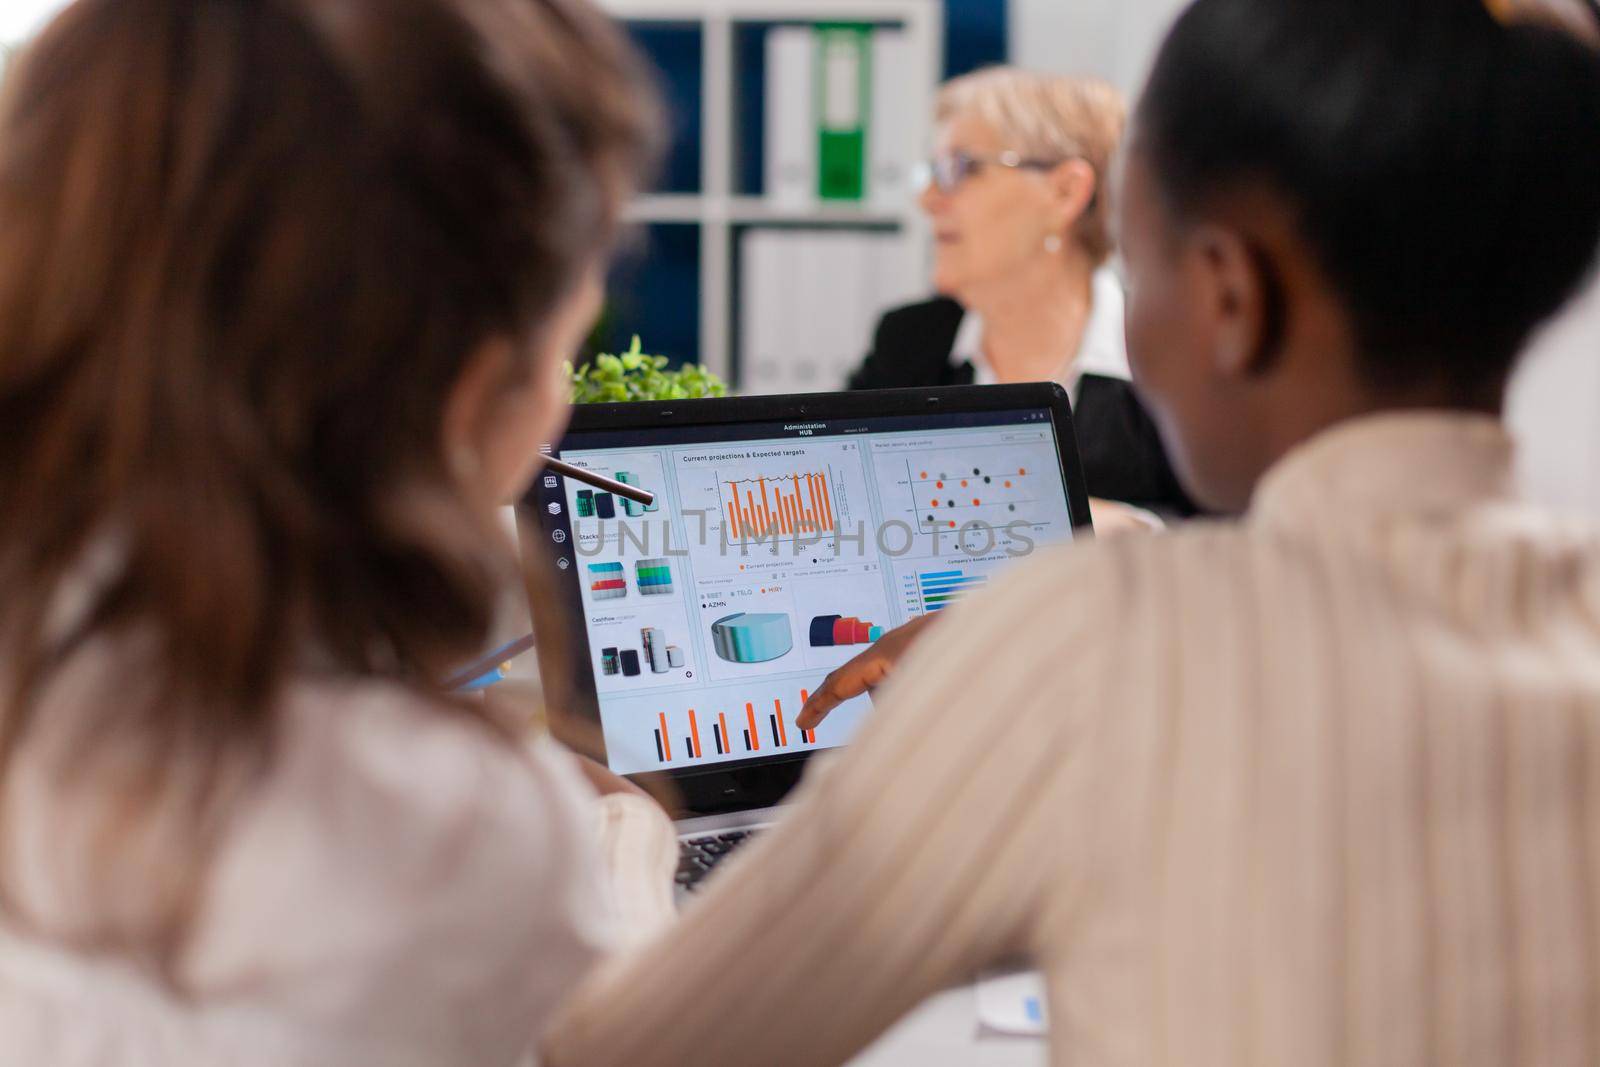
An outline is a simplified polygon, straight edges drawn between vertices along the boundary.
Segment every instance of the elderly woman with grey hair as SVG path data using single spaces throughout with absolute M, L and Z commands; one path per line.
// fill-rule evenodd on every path
M 1108 172 L 1122 134 L 1126 107 L 1117 91 L 1103 82 L 1030 73 L 1012 68 L 990 68 L 945 84 L 937 101 L 937 143 L 920 200 L 937 240 L 932 282 L 938 297 L 888 312 L 878 324 L 872 351 L 850 379 L 856 389 L 1040 381 L 1059 381 L 1071 397 L 1090 495 L 1183 515 L 1194 510 L 1172 473 L 1154 428 L 1131 386 L 1123 335 L 1123 291 L 1107 264 L 1112 252 Z

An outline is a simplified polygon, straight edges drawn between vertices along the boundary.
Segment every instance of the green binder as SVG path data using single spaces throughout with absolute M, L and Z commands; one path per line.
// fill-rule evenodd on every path
M 816 28 L 816 111 L 818 127 L 818 196 L 824 200 L 860 201 L 864 198 L 868 117 L 871 112 L 871 25 L 859 24 L 819 24 Z

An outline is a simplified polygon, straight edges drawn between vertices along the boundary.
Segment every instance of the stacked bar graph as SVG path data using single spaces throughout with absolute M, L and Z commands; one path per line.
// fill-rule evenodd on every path
M 641 595 L 660 595 L 671 594 L 674 590 L 670 560 L 663 558 L 639 560 L 635 565 L 636 579 Z
M 806 534 L 821 534 L 834 531 L 836 520 L 828 471 L 819 471 L 774 477 L 721 482 L 719 488 L 722 500 L 724 527 L 728 540 L 736 542 L 760 538 L 791 537 Z
M 630 517 L 638 517 L 648 512 L 656 512 L 659 507 L 659 501 L 646 505 L 624 498 L 623 503 L 625 514 Z M 625 484 L 636 486 L 640 486 L 641 482 L 638 474 L 628 471 L 616 471 L 615 476 L 616 480 Z
M 591 595 L 597 600 L 623 598 L 627 593 L 627 585 L 622 562 L 606 562 L 588 565 Z
M 968 593 L 986 584 L 988 576 L 981 574 L 974 574 L 957 569 L 918 573 L 917 579 L 919 592 L 924 612 L 932 612 L 942 610 Z
M 685 656 L 680 646 L 666 644 L 666 637 L 660 629 L 652 627 L 646 627 L 641 630 L 641 641 L 643 646 L 645 660 L 649 665 L 652 672 L 657 674 L 666 673 L 671 669 L 684 666 Z
M 640 677 L 647 666 L 651 674 L 665 674 L 672 670 L 684 667 L 688 661 L 681 645 L 669 644 L 666 632 L 660 628 L 647 626 L 640 629 L 640 649 L 606 646 L 600 649 L 599 670 L 601 677 Z

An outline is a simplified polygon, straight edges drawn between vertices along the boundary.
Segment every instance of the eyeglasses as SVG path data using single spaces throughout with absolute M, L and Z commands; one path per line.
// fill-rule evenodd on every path
M 1007 151 L 991 157 L 982 157 L 959 153 L 940 155 L 917 167 L 914 173 L 914 188 L 925 189 L 931 186 L 946 194 L 953 192 L 968 179 L 989 166 L 998 166 L 1010 169 L 1048 171 L 1060 165 L 1063 160 L 1027 159 L 1012 151 Z

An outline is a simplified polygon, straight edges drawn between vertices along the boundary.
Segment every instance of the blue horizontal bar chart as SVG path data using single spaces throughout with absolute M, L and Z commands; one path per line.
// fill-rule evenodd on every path
M 930 612 L 942 610 L 963 596 L 987 583 L 987 576 L 983 574 L 974 574 L 959 570 L 923 572 L 918 575 L 918 587 L 924 612 Z

